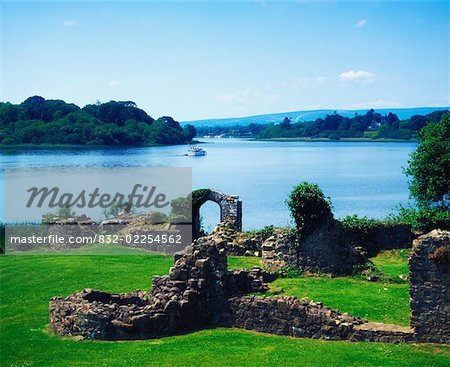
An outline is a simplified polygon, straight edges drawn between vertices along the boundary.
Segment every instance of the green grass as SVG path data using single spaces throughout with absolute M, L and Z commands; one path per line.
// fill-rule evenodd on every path
M 260 258 L 256 257 L 230 257 L 232 256 L 228 257 L 228 268 L 231 269 L 250 269 L 254 267 L 262 267 L 261 260 Z
M 375 322 L 391 323 L 408 327 L 409 321 L 409 285 L 407 281 L 400 279 L 399 275 L 407 276 L 409 272 L 407 260 L 410 252 L 409 250 L 392 250 L 383 252 L 371 260 L 387 277 L 391 277 L 395 282 L 368 282 L 359 276 L 331 278 L 323 276 L 321 277 L 301 276 L 293 278 L 278 279 L 270 285 L 271 290 L 280 292 L 280 287 L 283 295 L 290 295 L 322 302 L 326 305 Z
M 404 276 L 408 275 L 409 271 L 408 264 L 408 258 L 411 251 L 408 249 L 403 249 L 401 250 L 391 250 L 385 251 L 381 253 L 376 257 L 372 259 L 375 265 L 386 275 L 390 277 L 395 280 L 398 280 L 400 275 Z
M 152 254 L 149 255 L 99 256 L 84 255 L 60 256 L 31 255 L 27 256 L 0 256 L 0 339 L 0 365 L 9 367 L 24 366 L 197 366 L 379 366 L 412 366 L 450 366 L 450 347 L 434 345 L 396 345 L 373 343 L 332 342 L 267 335 L 234 329 L 211 329 L 183 335 L 152 340 L 111 342 L 91 341 L 77 341 L 48 333 L 48 301 L 52 296 L 69 294 L 87 287 L 116 292 L 130 291 L 138 288 L 149 289 L 152 274 L 166 274 L 172 263 L 172 258 L 168 256 Z M 346 278 L 304 278 L 284 279 L 287 289 L 294 291 L 293 285 L 300 280 L 299 287 L 310 287 L 319 296 L 327 297 L 334 292 L 338 280 L 344 282 Z M 342 283 L 340 291 L 346 297 L 334 297 L 334 302 L 344 311 L 352 298 L 374 297 L 372 288 L 365 288 L 362 280 L 349 278 L 347 285 L 354 284 L 346 293 Z M 253 266 L 260 259 L 244 258 L 230 258 L 229 267 Z M 368 308 L 367 314 L 374 320 L 378 317 L 374 309 Z M 386 291 L 377 296 L 379 300 L 392 294 Z M 391 314 L 395 307 L 390 306 L 384 313 Z
M 309 277 L 302 276 L 293 278 L 278 279 L 270 285 L 272 290 L 281 287 L 283 291 L 282 295 L 290 295 L 322 302 L 327 306 L 338 309 L 369 320 L 369 321 L 390 323 L 407 326 L 409 321 L 409 291 L 408 284 L 401 284 L 378 282 L 369 282 L 353 277 L 341 277 L 337 278 L 317 277 Z

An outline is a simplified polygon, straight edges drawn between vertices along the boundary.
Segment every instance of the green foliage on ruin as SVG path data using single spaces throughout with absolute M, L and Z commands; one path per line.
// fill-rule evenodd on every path
M 202 188 L 204 189 L 198 189 L 193 191 L 192 194 L 192 207 L 194 208 L 198 208 L 205 202 L 206 198 L 212 191 L 213 190 L 206 188 Z
M 275 227 L 273 225 L 269 225 L 257 230 L 252 230 L 243 232 L 246 238 L 254 237 L 261 238 L 263 242 L 265 240 L 274 234 Z
M 411 225 L 413 230 L 419 232 L 428 232 L 434 229 L 450 230 L 450 210 L 443 207 L 416 207 L 408 206 L 410 207 L 399 206 L 398 213 L 392 215 L 392 219 L 405 222 Z
M 360 217 L 355 214 L 353 215 L 349 215 L 339 220 L 342 230 L 346 233 L 357 233 L 361 239 L 370 240 L 373 235 L 374 229 L 381 227 L 387 228 L 395 226 L 402 224 L 410 224 L 407 222 L 399 218 L 390 217 L 386 219 L 376 219 L 365 217 L 367 216 Z
M 290 210 L 291 214 L 296 226 L 297 237 L 300 243 L 306 238 L 322 223 L 333 216 L 332 211 L 332 205 L 330 199 L 325 196 L 317 184 L 303 182 L 294 187 L 286 202 Z

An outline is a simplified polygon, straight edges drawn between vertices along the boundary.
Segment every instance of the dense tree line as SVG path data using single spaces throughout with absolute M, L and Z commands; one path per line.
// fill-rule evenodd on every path
M 407 139 L 416 138 L 419 130 L 430 123 L 439 121 L 446 111 L 436 111 L 426 115 L 415 115 L 408 119 L 400 120 L 397 115 L 390 113 L 386 115 L 382 115 L 371 109 L 364 115 L 356 113 L 354 117 L 347 117 L 339 115 L 338 113 L 330 114 L 323 118 L 319 118 L 314 121 L 302 122 L 292 122 L 291 118 L 286 118 L 278 124 L 251 124 L 247 126 L 237 126 L 225 127 L 221 126 L 207 127 L 201 127 L 197 128 L 199 135 L 219 135 L 244 136 L 252 136 L 260 139 L 283 138 L 327 138 L 337 140 L 341 138 L 361 138 L 366 137 L 376 139 L 382 138 L 397 139 Z
M 215 136 L 221 135 L 223 134 L 229 136 L 244 137 L 248 136 L 253 137 L 257 135 L 269 125 L 265 124 L 261 124 L 251 123 L 248 125 L 220 126 L 200 126 L 196 128 L 198 136 L 206 136 L 204 135 Z
M 183 128 L 173 118 L 165 116 L 155 120 L 143 110 L 138 108 L 133 101 L 113 101 L 88 105 L 82 108 L 76 105 L 59 100 L 47 100 L 39 96 L 32 96 L 20 104 L 0 103 L 0 145 L 29 144 L 49 144 L 92 145 L 121 146 L 135 146 L 155 144 L 179 144 L 191 141 L 196 134 L 196 130 L 192 125 L 188 125 Z

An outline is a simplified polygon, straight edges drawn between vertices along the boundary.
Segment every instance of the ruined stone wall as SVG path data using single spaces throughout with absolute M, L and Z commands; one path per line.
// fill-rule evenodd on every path
M 267 291 L 266 281 L 275 279 L 260 269 L 227 271 L 226 241 L 216 243 L 211 235 L 196 241 L 182 252 L 175 254 L 175 263 L 167 276 L 154 276 L 152 282 L 152 288 L 150 292 L 137 291 L 129 294 L 113 294 L 88 289 L 66 297 L 54 297 L 50 303 L 50 320 L 53 330 L 61 335 L 72 336 L 80 336 L 84 338 L 112 340 L 119 339 L 143 339 L 175 334 L 221 324 L 227 305 L 227 298 L 240 294 Z
M 410 226 L 402 225 L 392 225 L 386 226 L 382 224 L 373 227 L 367 235 L 355 230 L 344 229 L 341 223 L 330 217 L 317 228 L 298 246 L 288 234 L 288 229 L 276 229 L 273 235 L 262 244 L 262 256 L 264 265 L 273 271 L 283 268 L 291 268 L 314 272 L 323 272 L 337 274 L 351 274 L 355 266 L 365 264 L 367 260 L 383 250 L 390 249 L 411 247 L 412 239 L 412 234 Z
M 245 296 L 231 298 L 229 302 L 231 315 L 230 322 L 235 327 L 280 335 L 296 337 L 307 337 L 319 339 L 382 342 L 388 342 L 393 343 L 414 341 L 413 331 L 409 328 L 386 324 L 370 323 L 365 320 L 325 307 L 321 303 L 293 297 L 278 297 Z
M 345 313 L 325 307 L 321 303 L 292 297 L 272 297 L 247 295 L 256 292 L 267 292 L 267 283 L 273 280 L 274 276 L 260 269 L 227 271 L 226 241 L 212 236 L 202 237 L 182 252 L 175 255 L 175 262 L 168 275 L 154 277 L 151 292 L 136 291 L 128 294 L 112 294 L 99 291 L 87 290 L 65 297 L 54 297 L 50 303 L 50 320 L 53 330 L 61 335 L 95 339 L 144 339 L 176 334 L 213 326 L 237 327 L 280 335 L 338 340 L 392 342 L 427 342 L 450 343 L 449 295 L 450 257 L 450 232 L 434 231 L 417 241 L 410 261 L 411 273 L 411 324 L 416 330 L 393 325 L 372 323 Z
M 221 205 L 222 210 L 221 211 L 221 222 L 228 221 L 226 220 L 233 222 L 234 228 L 238 231 L 242 231 L 242 202 L 237 195 L 227 195 L 224 199 L 227 205 Z
M 320 303 L 313 302 L 306 300 L 300 300 L 294 297 L 276 297 L 244 296 L 229 299 L 230 311 L 232 315 L 232 325 L 240 328 L 260 331 L 280 335 L 300 337 L 327 338 L 325 339 L 343 340 L 347 339 L 354 325 L 363 324 L 365 321 L 329 308 L 325 307 Z
M 336 220 L 330 219 L 324 223 L 319 227 L 298 246 L 289 234 L 287 230 L 280 229 L 275 231 L 274 235 L 266 240 L 262 246 L 262 256 L 263 264 L 268 268 L 272 270 L 276 270 L 284 268 L 299 269 L 303 271 L 332 273 L 337 274 L 351 273 L 354 266 L 365 262 L 365 257 L 360 255 L 356 248 L 342 241 L 339 225 Z
M 237 195 L 226 195 L 222 193 L 210 190 L 205 193 L 202 201 L 193 206 L 192 220 L 193 230 L 193 238 L 195 239 L 200 236 L 200 208 L 206 201 L 212 201 L 218 204 L 220 208 L 220 222 L 222 223 L 226 222 L 231 223 L 235 231 L 242 231 L 242 202 Z
M 412 254 L 409 261 L 410 271 L 410 295 L 411 317 L 411 325 L 415 330 L 416 339 L 423 342 L 450 343 L 450 231 L 433 230 L 433 231 L 420 237 L 414 242 Z
M 411 248 L 412 242 L 414 238 L 414 234 L 410 225 L 398 223 L 392 223 L 376 222 L 368 228 L 359 229 L 342 227 L 342 232 L 343 242 L 353 245 L 355 247 L 361 247 L 366 252 L 368 257 L 374 257 L 380 252 L 386 250 L 407 248 Z

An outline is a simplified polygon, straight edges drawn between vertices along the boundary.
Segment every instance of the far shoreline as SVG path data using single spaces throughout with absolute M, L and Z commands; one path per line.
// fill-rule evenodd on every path
M 362 138 L 343 138 L 339 139 L 321 138 L 304 138 L 301 137 L 297 138 L 280 138 L 258 139 L 254 138 L 249 140 L 255 141 L 278 142 L 363 142 L 386 143 L 394 142 L 403 143 L 411 143 L 411 142 L 415 143 L 419 140 L 415 139 L 386 139 L 380 138 L 381 139 Z
M 207 144 L 211 144 L 214 142 L 197 140 L 193 140 L 192 142 L 179 144 L 162 144 L 130 145 L 117 145 L 113 146 L 109 145 L 89 145 L 57 144 L 27 144 L 5 145 L 0 145 L 0 152 L 4 151 L 23 150 L 96 150 L 100 149 L 104 150 L 123 149 L 130 149 L 154 147 L 159 147 L 183 145 Z M 216 140 L 224 140 L 232 138 L 258 142 L 320 142 L 324 143 L 337 142 L 349 142 L 384 143 L 417 143 L 418 139 L 382 139 L 360 138 L 343 138 L 339 139 L 319 138 L 281 138 L 261 139 L 246 137 L 231 137 L 229 138 L 222 138 Z
M 4 150 L 25 150 L 29 149 L 34 150 L 45 150 L 49 149 L 60 150 L 64 149 L 73 150 L 79 149 L 82 150 L 112 149 L 133 149 L 137 148 L 158 147 L 185 145 L 199 144 L 203 142 L 196 140 L 192 140 L 194 141 L 188 143 L 174 144 L 154 144 L 132 145 L 97 145 L 57 144 L 25 144 L 3 145 L 0 144 L 0 152 Z

